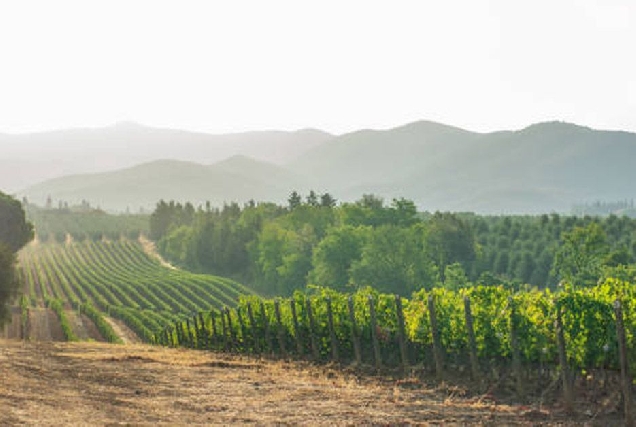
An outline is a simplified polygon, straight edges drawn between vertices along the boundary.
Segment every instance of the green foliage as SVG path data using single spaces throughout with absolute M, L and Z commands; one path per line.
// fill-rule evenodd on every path
M 554 365 L 558 364 L 556 333 L 554 325 L 558 309 L 562 314 L 568 363 L 576 370 L 618 369 L 618 352 L 613 305 L 618 298 L 622 302 L 628 347 L 633 349 L 636 329 L 636 285 L 616 279 L 609 279 L 595 287 L 575 289 L 568 287 L 557 292 L 533 290 L 515 292 L 500 286 L 477 286 L 455 290 L 440 288 L 416 291 L 410 300 L 402 299 L 407 345 L 418 352 L 410 351 L 411 363 L 429 366 L 433 363 L 430 348 L 433 342 L 428 300 L 433 299 L 439 335 L 446 361 L 456 366 L 468 364 L 468 338 L 464 299 L 470 300 L 477 354 L 480 361 L 498 365 L 510 363 L 512 352 L 511 329 L 515 329 L 522 364 L 532 366 L 537 364 Z M 229 334 L 236 338 L 234 351 L 253 352 L 255 339 L 259 349 L 279 353 L 284 343 L 287 353 L 298 356 L 310 354 L 312 335 L 318 345 L 319 361 L 331 360 L 331 337 L 328 318 L 328 306 L 332 308 L 333 324 L 340 361 L 347 362 L 354 359 L 348 301 L 352 297 L 358 335 L 363 349 L 363 363 L 373 363 L 371 320 L 369 304 L 373 304 L 376 313 L 378 338 L 383 365 L 394 366 L 399 364 L 397 308 L 394 295 L 379 293 L 371 288 L 362 288 L 352 294 L 341 293 L 329 288 L 312 287 L 305 293 L 295 292 L 289 300 L 265 300 L 252 296 L 241 299 L 236 311 L 232 311 L 231 319 L 238 319 L 239 313 L 256 312 L 255 322 L 245 320 L 241 327 L 235 321 Z M 306 308 L 311 303 L 314 319 L 313 328 L 309 321 Z M 630 365 L 636 366 L 636 354 L 629 352 Z M 280 324 L 274 313 L 276 304 L 280 310 Z M 296 312 L 297 330 L 291 309 L 293 303 Z M 180 340 L 176 345 L 190 345 L 190 341 Z M 272 347 L 265 338 L 268 330 Z M 209 339 L 212 333 L 209 329 L 205 334 Z M 300 342 L 300 351 L 296 343 L 297 338 Z M 268 328 L 263 320 L 267 318 Z
M 593 286 L 600 277 L 603 261 L 609 255 L 609 247 L 606 234 L 600 226 L 594 222 L 585 227 L 576 227 L 571 231 L 562 233 L 562 244 L 555 254 L 554 270 L 555 276 L 565 282 L 580 286 Z
M 81 306 L 81 312 L 87 316 L 94 323 L 98 330 L 101 336 L 108 342 L 120 344 L 124 342 L 117 335 L 110 324 L 105 320 L 101 312 L 97 309 L 89 302 Z
M 355 203 L 327 206 L 314 191 L 304 198 L 296 192 L 290 196 L 293 206 L 279 206 L 269 203 L 249 203 L 241 208 L 237 204 L 226 205 L 219 209 L 205 208 L 186 215 L 190 210 L 177 203 L 160 202 L 154 214 L 168 218 L 163 236 L 157 243 L 160 252 L 173 263 L 193 271 L 220 275 L 249 283 L 262 294 L 287 296 L 311 283 L 343 290 L 366 285 L 378 286 L 384 291 L 405 295 L 422 287 L 430 288 L 438 283 L 455 288 L 471 283 L 498 285 L 517 290 L 526 284 L 554 289 L 570 268 L 563 265 L 555 269 L 556 252 L 564 254 L 572 248 L 578 250 L 579 243 L 561 240 L 561 236 L 568 236 L 578 227 L 599 227 L 607 237 L 607 252 L 593 253 L 579 265 L 588 270 L 574 279 L 593 284 L 602 276 L 604 268 L 630 264 L 636 262 L 636 220 L 612 216 L 602 220 L 595 218 L 562 217 L 557 214 L 534 216 L 480 216 L 472 214 L 426 213 L 418 214 L 413 203 L 403 199 L 393 200 L 388 206 L 377 196 L 365 195 Z M 453 276 L 450 281 L 445 278 L 448 265 Z M 560 255 L 559 260 L 564 262 L 569 257 Z M 460 274 L 456 264 L 460 265 L 465 275 Z
M 231 280 L 214 276 L 195 274 L 162 266 L 157 260 L 147 255 L 139 242 L 124 240 L 112 241 L 87 241 L 64 244 L 52 242 L 26 246 L 20 254 L 22 276 L 32 299 L 42 298 L 60 302 L 68 306 L 80 306 L 84 313 L 92 319 L 106 340 L 116 341 L 113 331 L 102 317 L 105 312 L 123 321 L 144 340 L 151 341 L 154 337 L 154 332 L 172 323 L 176 318 L 211 307 L 234 306 L 240 295 L 253 291 Z
M 56 314 L 58 318 L 66 341 L 78 341 L 78 338 L 75 334 L 70 324 L 66 315 L 62 301 L 57 299 L 49 300 L 49 306 Z
M 121 237 L 138 238 L 140 234 L 149 234 L 149 216 L 127 214 L 111 215 L 100 210 L 87 208 L 78 210 L 72 210 L 67 208 L 57 209 L 43 209 L 30 204 L 26 206 L 27 217 L 34 224 L 39 241 L 47 241 L 53 239 L 59 242 L 64 242 L 69 233 L 74 241 L 82 241 L 88 238 L 96 241 L 101 240 L 104 236 L 112 240 L 117 240 Z
M 9 313 L 8 308 L 6 304 L 15 298 L 19 285 L 14 272 L 15 255 L 6 245 L 0 242 L 0 326 L 3 324 Z
M 419 227 L 403 228 L 393 225 L 384 225 L 370 231 L 370 235 L 362 250 L 360 260 L 353 262 L 350 270 L 351 280 L 357 286 L 371 286 L 382 292 L 391 292 L 403 295 L 409 295 L 415 290 L 424 286 L 430 288 L 435 282 L 435 272 L 433 266 L 426 258 L 422 240 L 419 236 Z
M 427 222 L 425 237 L 426 244 L 430 255 L 442 273 L 442 281 L 444 281 L 444 275 L 446 266 L 457 262 L 462 264 L 466 268 L 476 257 L 477 248 L 474 234 L 469 224 L 456 215 L 449 213 L 443 213 L 437 212 Z
M 31 224 L 25 220 L 25 214 L 21 203 L 13 198 L 1 192 L 0 193 L 0 243 L 4 244 L 10 251 L 16 252 L 33 238 L 33 229 Z
M 33 238 L 33 234 L 32 225 L 25 220 L 25 216 L 21 203 L 0 191 L 0 327 L 4 322 L 8 315 L 8 310 L 6 305 L 12 301 L 16 296 L 19 285 L 14 271 L 15 253 Z
M 351 268 L 354 262 L 360 261 L 363 247 L 371 231 L 364 227 L 355 227 L 348 225 L 329 229 L 326 236 L 317 244 L 313 251 L 312 260 L 312 269 L 309 274 L 308 282 L 342 291 L 350 284 Z

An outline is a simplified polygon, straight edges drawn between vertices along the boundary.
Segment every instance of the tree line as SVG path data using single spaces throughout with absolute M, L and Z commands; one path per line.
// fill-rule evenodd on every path
M 439 212 L 434 213 L 418 212 L 413 202 L 397 198 L 388 203 L 375 195 L 365 195 L 357 202 L 337 204 L 333 196 L 311 192 L 304 198 L 295 192 L 290 195 L 287 205 L 268 203 L 227 204 L 220 208 L 212 208 L 209 204 L 195 208 L 192 204 L 160 201 L 150 219 L 150 232 L 160 251 L 169 261 L 191 270 L 226 276 L 245 282 L 264 295 L 288 295 L 309 285 L 327 286 L 340 291 L 351 291 L 364 286 L 372 286 L 380 291 L 408 295 L 420 288 L 444 287 L 454 289 L 470 284 L 501 284 L 518 287 L 528 284 L 540 287 L 556 287 L 562 280 L 589 286 L 619 268 L 623 275 L 633 275 L 633 268 L 628 267 L 636 261 L 636 220 L 613 216 L 605 218 L 564 216 L 556 214 L 536 216 L 480 216 L 475 214 Z

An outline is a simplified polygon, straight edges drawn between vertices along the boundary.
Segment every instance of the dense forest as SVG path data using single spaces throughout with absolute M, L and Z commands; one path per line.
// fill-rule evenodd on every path
M 174 264 L 196 271 L 231 277 L 249 284 L 264 295 L 288 295 L 309 285 L 327 286 L 342 291 L 351 291 L 366 286 L 372 286 L 380 291 L 408 295 L 420 288 L 443 287 L 453 289 L 474 284 L 501 284 L 515 288 L 530 286 L 554 288 L 565 282 L 578 286 L 589 286 L 608 276 L 634 278 L 634 268 L 630 267 L 636 260 L 636 220 L 612 215 L 605 218 L 551 215 L 529 216 L 481 216 L 469 213 L 417 212 L 414 202 L 397 198 L 388 203 L 376 196 L 366 195 L 356 202 L 338 204 L 330 194 L 319 195 L 312 191 L 305 198 L 293 191 L 286 206 L 267 203 L 228 204 L 220 208 L 160 201 L 150 218 L 150 233 L 164 257 Z

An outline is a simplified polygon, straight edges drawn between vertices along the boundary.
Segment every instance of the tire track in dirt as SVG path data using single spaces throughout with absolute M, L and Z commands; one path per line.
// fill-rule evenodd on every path
M 109 323 L 116 334 L 123 342 L 125 344 L 132 344 L 141 343 L 142 341 L 135 333 L 122 322 L 117 319 L 108 316 L 104 316 L 105 321 Z
M 28 337 L 30 340 L 41 341 L 66 341 L 57 315 L 51 310 L 47 308 L 30 308 L 28 315 Z
M 154 242 L 148 239 L 141 234 L 138 240 L 141 244 L 144 251 L 147 255 L 159 261 L 162 266 L 172 269 L 176 269 L 176 267 L 171 264 L 164 259 L 159 253 L 156 248 L 156 246 Z

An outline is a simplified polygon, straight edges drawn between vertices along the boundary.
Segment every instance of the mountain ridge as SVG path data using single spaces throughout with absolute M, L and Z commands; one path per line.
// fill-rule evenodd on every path
M 619 200 L 635 198 L 636 192 L 630 183 L 636 182 L 636 172 L 632 166 L 636 155 L 636 134 L 624 131 L 605 131 L 560 121 L 536 123 L 518 130 L 481 133 L 439 123 L 423 120 L 384 130 L 366 129 L 326 138 L 279 165 L 242 153 L 236 153 L 206 165 L 201 161 L 185 165 L 169 161 L 146 177 L 139 177 L 140 171 L 151 171 L 148 166 L 127 173 L 117 170 L 92 188 L 85 186 L 82 190 L 60 187 L 62 181 L 46 182 L 25 189 L 20 195 L 42 198 L 47 190 L 55 198 L 69 197 L 91 199 L 90 194 L 108 193 L 106 182 L 118 182 L 122 193 L 138 191 L 136 195 L 126 196 L 127 203 L 144 200 L 151 205 L 150 195 L 181 199 L 188 195 L 194 203 L 209 200 L 216 203 L 247 200 L 284 202 L 291 190 L 328 192 L 341 201 L 357 200 L 364 193 L 373 193 L 387 199 L 403 197 L 413 200 L 421 209 L 475 211 L 483 213 L 521 213 L 566 212 L 575 204 L 598 200 Z M 108 200 L 120 210 L 122 205 L 112 194 Z M 100 180 L 92 176 L 83 180 L 85 184 Z M 136 178 L 146 183 L 136 187 L 132 183 Z M 131 180 L 131 185 L 125 186 L 124 176 Z M 148 181 L 154 181 L 162 185 L 152 187 Z

